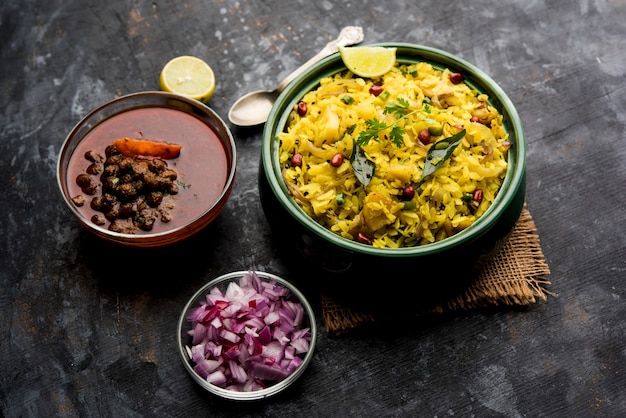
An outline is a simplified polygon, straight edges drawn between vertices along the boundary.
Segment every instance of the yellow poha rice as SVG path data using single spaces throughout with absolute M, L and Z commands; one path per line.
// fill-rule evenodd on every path
M 489 104 L 487 96 L 474 90 L 463 82 L 455 84 L 450 81 L 450 71 L 438 69 L 428 63 L 398 64 L 385 75 L 375 80 L 356 77 L 348 71 L 322 79 L 318 88 L 307 93 L 302 99 L 308 110 L 302 117 L 295 110 L 284 132 L 279 134 L 279 159 L 284 180 L 293 198 L 308 215 L 333 232 L 347 239 L 370 243 L 375 247 L 397 248 L 427 244 L 444 239 L 469 226 L 481 216 L 493 202 L 506 174 L 507 166 L 508 135 L 502 124 L 502 116 Z M 366 120 L 376 119 L 391 126 L 395 123 L 404 130 L 403 143 L 399 148 L 389 138 L 389 130 L 381 132 L 378 137 L 362 147 L 367 157 L 376 164 L 374 175 L 367 186 L 362 185 L 353 172 L 350 157 L 360 133 L 367 128 Z M 465 137 L 449 159 L 432 174 L 420 182 L 428 149 L 436 143 L 457 133 L 466 129 Z M 384 108 L 399 99 L 407 100 L 413 112 L 401 119 L 383 112 Z M 436 133 L 425 146 L 418 138 L 419 132 L 430 127 Z M 416 192 L 408 203 L 402 193 L 406 186 L 412 186 Z M 337 168 L 329 162 L 338 153 L 343 154 L 343 161 Z M 374 84 L 382 87 L 384 92 L 377 96 L 369 91 Z M 295 165 L 290 162 L 295 154 L 302 155 L 302 163 Z M 482 200 L 473 199 L 478 188 L 482 191 Z

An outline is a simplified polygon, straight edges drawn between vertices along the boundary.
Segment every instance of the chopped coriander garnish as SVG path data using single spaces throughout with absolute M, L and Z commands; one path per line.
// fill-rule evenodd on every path
M 367 145 L 371 139 L 378 141 L 378 135 L 384 131 L 389 130 L 389 139 L 399 148 L 403 142 L 404 129 L 397 125 L 399 121 L 407 118 L 412 114 L 417 112 L 417 110 L 410 111 L 410 103 L 406 100 L 398 97 L 397 101 L 386 105 L 382 112 L 386 115 L 393 115 L 396 119 L 393 123 L 389 124 L 380 121 L 376 119 L 370 119 L 365 121 L 367 129 L 361 131 L 356 142 L 359 146 Z
M 379 96 L 379 97 L 382 101 L 386 101 L 389 98 L 390 94 L 387 90 L 384 90 Z

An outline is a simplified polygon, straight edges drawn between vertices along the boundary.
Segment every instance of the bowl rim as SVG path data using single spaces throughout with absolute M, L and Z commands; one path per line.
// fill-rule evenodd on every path
M 264 399 L 277 394 L 293 384 L 305 372 L 313 357 L 317 339 L 317 323 L 312 306 L 302 292 L 286 279 L 272 273 L 255 270 L 242 270 L 223 274 L 209 281 L 194 293 L 187 301 L 178 320 L 176 334 L 177 348 L 184 367 L 195 382 L 209 392 L 226 399 L 243 401 Z M 209 383 L 194 371 L 183 341 L 183 336 L 189 330 L 185 327 L 188 323 L 187 318 L 188 312 L 199 303 L 199 299 L 207 294 L 211 289 L 220 284 L 240 278 L 251 273 L 255 273 L 263 280 L 274 280 L 282 286 L 288 289 L 292 295 L 298 298 L 304 309 L 310 325 L 311 339 L 309 345 L 309 349 L 305 355 L 301 364 L 287 378 L 259 391 L 241 392 L 232 391 Z
M 191 229 L 195 232 L 205 226 L 204 217 L 208 214 L 225 199 L 229 197 L 236 174 L 237 158 L 236 144 L 232 133 L 224 121 L 215 111 L 205 104 L 185 96 L 174 93 L 159 91 L 143 91 L 124 95 L 105 102 L 91 110 L 76 123 L 64 139 L 58 154 L 56 172 L 57 184 L 63 199 L 73 216 L 77 218 L 85 228 L 108 240 L 123 244 L 154 246 L 164 245 L 170 243 L 168 237 L 175 236 L 183 230 Z M 131 234 L 115 232 L 94 224 L 84 217 L 71 201 L 71 197 L 65 193 L 67 181 L 63 161 L 69 152 L 68 165 L 74 150 L 69 151 L 69 145 L 76 135 L 81 135 L 80 139 L 73 148 L 77 146 L 91 130 L 107 119 L 129 110 L 150 107 L 161 107 L 176 110 L 197 116 L 198 112 L 216 122 L 218 126 L 207 124 L 215 133 L 222 143 L 230 163 L 228 175 L 222 191 L 214 203 L 195 218 L 184 224 L 177 227 L 154 233 Z M 125 103 L 123 102 L 135 103 L 129 107 L 104 116 L 98 119 L 98 115 Z M 154 98 L 154 102 L 160 101 L 163 103 L 150 103 L 139 104 L 133 102 L 145 98 L 149 100 Z M 197 111 L 192 113 L 189 109 Z
M 286 125 L 290 111 L 305 93 L 316 87 L 322 78 L 347 70 L 339 53 L 334 53 L 315 64 L 291 82 L 279 96 L 271 110 L 263 131 L 262 144 L 262 169 L 272 192 L 280 204 L 299 224 L 319 238 L 328 241 L 349 252 L 362 253 L 387 257 L 411 257 L 439 253 L 478 239 L 486 233 L 498 221 L 500 213 L 514 197 L 524 182 L 526 154 L 526 138 L 520 117 L 513 103 L 501 87 L 489 76 L 475 65 L 446 51 L 427 46 L 402 42 L 385 42 L 368 45 L 392 48 L 396 48 L 397 61 L 401 63 L 428 62 L 441 69 L 445 68 L 454 69 L 465 74 L 465 82 L 472 87 L 489 95 L 489 103 L 498 102 L 497 108 L 504 117 L 504 121 L 509 135 L 515 137 L 514 144 L 509 151 L 507 174 L 496 198 L 486 212 L 468 228 L 443 240 L 418 246 L 397 248 L 377 248 L 344 238 L 328 230 L 307 215 L 292 198 L 282 180 L 277 154 L 275 150 L 277 141 L 276 136 Z

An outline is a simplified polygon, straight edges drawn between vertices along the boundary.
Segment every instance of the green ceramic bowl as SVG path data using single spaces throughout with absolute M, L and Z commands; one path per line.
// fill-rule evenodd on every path
M 505 126 L 513 144 L 509 151 L 509 163 L 505 180 L 495 201 L 485 214 L 470 227 L 445 240 L 422 246 L 393 249 L 379 249 L 343 238 L 329 231 L 305 214 L 291 197 L 282 179 L 278 158 L 278 145 L 277 134 L 285 129 L 290 113 L 299 100 L 309 91 L 317 87 L 321 78 L 346 70 L 338 53 L 322 60 L 292 82 L 282 93 L 274 105 L 264 129 L 259 184 L 263 207 L 277 242 L 290 252 L 289 257 L 296 257 L 298 264 L 306 263 L 333 280 L 339 276 L 363 280 L 376 272 L 399 273 L 411 279 L 434 277 L 446 287 L 452 282 L 459 282 L 462 275 L 501 244 L 513 228 L 520 215 L 525 200 L 525 173 L 526 143 L 521 120 L 513 104 L 498 84 L 474 65 L 449 53 L 429 47 L 403 43 L 383 43 L 376 46 L 397 47 L 397 60 L 401 63 L 428 62 L 440 68 L 463 73 L 467 84 L 489 96 L 491 105 L 497 108 L 503 116 Z

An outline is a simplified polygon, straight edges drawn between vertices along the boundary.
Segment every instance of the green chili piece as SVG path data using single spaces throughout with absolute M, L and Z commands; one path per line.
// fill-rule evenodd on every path
M 438 136 L 442 135 L 443 131 L 443 128 L 439 125 L 431 125 L 433 126 L 429 126 L 428 129 L 429 133 L 433 136 Z
M 416 208 L 416 202 L 413 200 L 409 201 L 404 202 L 404 210 L 415 210 Z
M 435 145 L 435 149 L 440 150 L 445 149 L 451 144 L 445 140 L 444 140 L 437 142 Z

